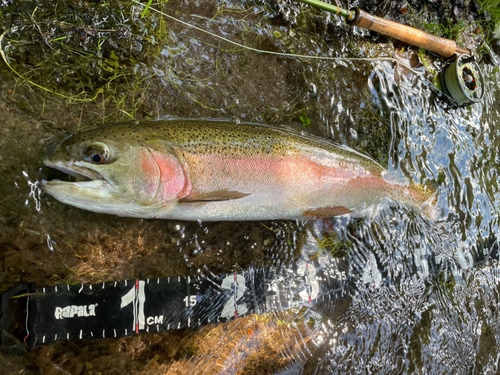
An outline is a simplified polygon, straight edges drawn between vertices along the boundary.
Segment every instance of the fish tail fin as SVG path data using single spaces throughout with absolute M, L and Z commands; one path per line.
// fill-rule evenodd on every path
M 406 204 L 415 208 L 424 214 L 429 220 L 434 220 L 438 218 L 441 210 L 437 206 L 438 199 L 437 198 L 437 186 L 430 181 L 423 183 L 417 183 L 410 181 L 409 185 L 398 185 L 394 186 L 394 198 Z
M 433 196 L 428 200 L 423 203 L 420 207 L 420 209 L 425 216 L 430 220 L 434 220 L 438 219 L 441 215 L 441 209 L 437 204 L 437 197 Z
M 436 185 L 431 181 L 427 181 L 424 183 L 415 183 L 414 181 L 410 181 L 409 187 L 415 191 L 419 196 L 419 198 L 426 202 L 430 200 L 435 202 L 433 203 L 437 203 L 437 199 L 435 199 L 435 195 L 437 190 L 437 185 Z
M 418 207 L 421 211 L 428 219 L 432 220 L 436 220 L 440 216 L 441 210 L 438 206 L 438 193 L 437 195 L 438 185 L 434 182 L 429 180 L 424 183 L 416 183 L 412 181 L 410 184 L 410 188 L 415 191 L 421 203 Z

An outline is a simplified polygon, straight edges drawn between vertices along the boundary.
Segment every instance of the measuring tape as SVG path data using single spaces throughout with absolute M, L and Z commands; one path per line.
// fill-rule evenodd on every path
M 324 257 L 318 262 L 301 260 L 289 269 L 279 268 L 254 269 L 217 276 L 176 277 L 101 283 L 97 284 L 59 285 L 53 287 L 39 288 L 32 285 L 19 286 L 2 296 L 2 347 L 9 352 L 23 352 L 39 345 L 64 340 L 119 337 L 145 333 L 161 332 L 223 322 L 251 314 L 260 314 L 308 306 L 323 300 L 342 297 L 346 292 L 346 264 L 343 260 L 329 258 L 327 264 Z M 10 334 L 10 313 L 9 300 L 16 295 L 27 291 L 26 337 L 22 343 Z

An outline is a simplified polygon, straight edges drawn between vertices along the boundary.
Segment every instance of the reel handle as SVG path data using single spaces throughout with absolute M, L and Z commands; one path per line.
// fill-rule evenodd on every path
M 396 22 L 372 15 L 358 8 L 354 8 L 355 15 L 352 20 L 347 19 L 346 22 L 351 25 L 362 27 L 396 39 L 431 51 L 445 58 L 452 57 L 455 53 L 469 55 L 471 54 L 468 49 L 458 46 L 454 40 L 447 39 L 435 36 L 418 29 L 413 28 Z

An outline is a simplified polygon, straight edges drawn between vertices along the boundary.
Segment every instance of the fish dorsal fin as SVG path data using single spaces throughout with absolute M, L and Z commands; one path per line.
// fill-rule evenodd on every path
M 328 207 L 323 207 L 312 209 L 307 210 L 304 214 L 304 216 L 329 217 L 332 216 L 336 216 L 346 214 L 353 212 L 353 211 L 343 206 L 326 206 Z
M 218 190 L 220 191 L 215 191 L 207 193 L 196 193 L 184 198 L 183 198 L 178 201 L 184 203 L 195 202 L 221 201 L 239 199 L 248 196 L 249 194 L 236 191 L 224 190 Z

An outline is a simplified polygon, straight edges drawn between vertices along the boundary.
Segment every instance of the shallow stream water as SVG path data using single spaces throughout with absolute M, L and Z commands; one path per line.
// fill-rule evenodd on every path
M 0 8 L 2 32 L 7 30 L 0 46 L 20 78 L 3 63 L 0 67 L 0 280 L 4 291 L 23 281 L 45 286 L 67 283 L 93 283 L 128 279 L 219 274 L 253 268 L 289 269 L 299 261 L 321 259 L 324 267 L 342 262 L 341 281 L 344 292 L 305 308 L 244 317 L 225 324 L 117 339 L 89 340 L 43 345 L 21 358 L 1 353 L 0 362 L 13 373 L 196 373 L 295 374 L 310 373 L 445 374 L 498 373 L 500 353 L 498 233 L 500 140 L 500 73 L 482 62 L 487 92 L 480 103 L 456 109 L 427 80 L 389 61 L 320 60 L 264 54 L 233 45 L 150 11 L 141 19 L 142 7 L 131 2 L 111 2 L 108 9 L 90 2 L 73 1 L 64 5 L 13 3 Z M 40 163 L 44 150 L 67 134 L 87 126 L 116 121 L 166 118 L 220 118 L 276 124 L 293 122 L 372 157 L 394 174 L 414 183 L 436 185 L 440 217 L 432 221 L 413 210 L 389 199 L 360 208 L 355 214 L 337 217 L 329 242 L 318 243 L 311 227 L 292 221 L 234 223 L 212 223 L 129 219 L 97 214 L 66 206 L 41 192 L 40 181 L 51 173 Z M 154 7 L 191 24 L 247 46 L 268 51 L 330 57 L 371 57 L 395 55 L 392 45 L 361 30 L 352 30 L 338 18 L 294 4 L 264 4 L 257 2 L 174 2 Z M 61 97 L 33 86 L 32 82 L 66 96 Z M 67 98 L 93 99 L 82 103 Z

